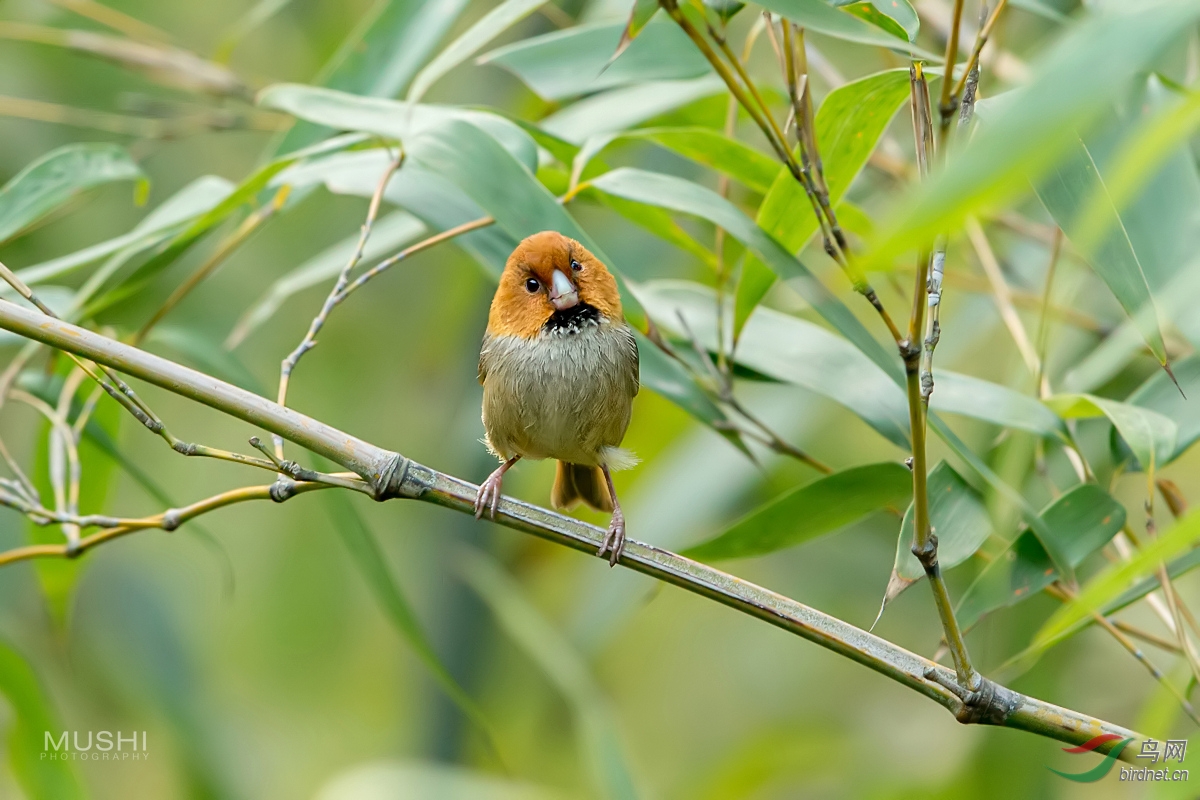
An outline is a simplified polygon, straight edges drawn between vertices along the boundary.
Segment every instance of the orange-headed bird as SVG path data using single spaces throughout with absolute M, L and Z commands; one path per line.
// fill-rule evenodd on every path
M 625 543 L 625 524 L 610 472 L 633 465 L 635 458 L 620 445 L 631 418 L 632 400 L 639 390 L 639 361 L 636 341 L 624 319 L 616 282 L 604 264 L 578 242 L 551 230 L 526 237 L 509 257 L 491 306 L 479 361 L 479 379 L 484 388 L 482 414 L 488 448 L 503 462 L 479 488 L 475 505 L 477 519 L 489 508 L 494 519 L 505 472 L 520 458 L 558 460 L 550 504 L 566 510 L 582 502 L 613 515 L 598 555 L 610 552 L 610 564 L 616 565 Z

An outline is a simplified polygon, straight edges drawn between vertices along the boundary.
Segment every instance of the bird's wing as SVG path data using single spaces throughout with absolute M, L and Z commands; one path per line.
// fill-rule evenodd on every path
M 478 368 L 478 380 L 481 385 L 485 382 L 487 374 L 490 351 L 491 336 L 485 333 L 480 354 Z
M 623 339 L 622 346 L 619 351 L 620 365 L 628 377 L 629 394 L 632 398 L 637 395 L 640 388 L 639 365 L 639 355 L 637 342 L 630 328 L 626 325 L 622 325 L 619 330 Z

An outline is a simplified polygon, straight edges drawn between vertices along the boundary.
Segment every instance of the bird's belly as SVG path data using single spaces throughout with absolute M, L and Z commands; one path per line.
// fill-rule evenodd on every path
M 485 345 L 488 366 L 484 389 L 483 418 L 490 446 L 503 458 L 518 455 L 533 459 L 552 458 L 585 465 L 600 463 L 604 447 L 618 447 L 630 420 L 632 399 L 627 378 L 621 374 L 620 338 L 603 327 L 570 334 L 538 336 L 532 339 L 517 337 L 494 337 Z

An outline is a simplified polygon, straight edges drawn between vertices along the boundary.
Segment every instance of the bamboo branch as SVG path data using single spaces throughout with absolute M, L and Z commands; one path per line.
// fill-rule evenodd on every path
M 1098 749 L 1102 754 L 1127 737 L 1142 742 L 1146 737 L 1131 730 L 1015 692 L 985 679 L 974 693 L 958 686 L 955 675 L 945 667 L 831 616 L 729 574 L 662 549 L 628 539 L 621 565 L 716 601 L 784 629 L 868 667 L 944 706 L 963 724 L 988 724 L 1024 730 L 1071 744 L 1080 744 L 1107 732 L 1119 737 Z M 6 302 L 0 302 L 0 328 L 120 371 L 264 429 L 330 459 L 364 478 L 376 499 L 408 498 L 472 514 L 478 487 L 374 445 L 230 384 L 102 335 Z M 594 555 L 607 532 L 598 527 L 505 497 L 498 504 L 497 523 Z M 21 558 L 67 554 L 61 546 L 22 547 Z M 1138 747 L 1125 747 L 1120 758 L 1132 762 Z M 16 550 L 0 556 L 0 565 L 17 559 Z M 89 536 L 80 546 L 94 546 L 100 542 Z M 109 528 L 108 538 L 119 535 Z

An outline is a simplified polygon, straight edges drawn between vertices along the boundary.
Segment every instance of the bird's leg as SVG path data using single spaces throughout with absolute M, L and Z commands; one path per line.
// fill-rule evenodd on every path
M 607 549 L 610 553 L 610 566 L 615 566 L 623 551 L 625 540 L 625 522 L 622 510 L 617 497 L 610 471 L 607 465 L 602 465 L 601 468 L 605 477 L 608 489 L 613 505 L 613 509 L 609 529 L 597 553 L 602 557 Z
M 495 520 L 496 512 L 501 495 L 502 484 L 504 473 L 520 459 L 519 455 L 506 460 L 480 485 L 476 498 L 474 508 L 474 515 L 476 519 L 480 519 L 485 509 L 490 509 L 491 520 Z

